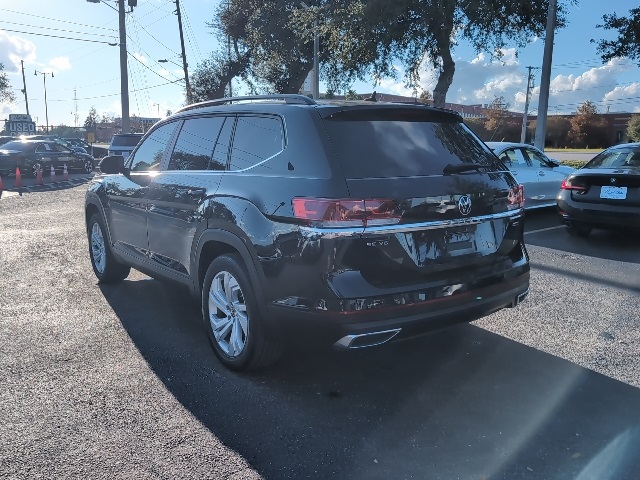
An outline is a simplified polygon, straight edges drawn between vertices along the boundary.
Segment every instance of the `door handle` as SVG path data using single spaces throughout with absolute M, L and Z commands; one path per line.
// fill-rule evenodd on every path
M 541 171 L 537 173 L 539 174 L 537 175 L 541 176 L 545 176 L 545 173 Z

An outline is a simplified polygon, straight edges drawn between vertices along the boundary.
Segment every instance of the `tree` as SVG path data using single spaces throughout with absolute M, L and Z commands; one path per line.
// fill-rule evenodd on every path
M 86 118 L 84 122 L 84 126 L 87 130 L 92 129 L 96 130 L 95 129 L 96 126 L 98 121 L 98 115 L 94 105 L 92 106 L 89 111 L 88 115 Z
M 606 132 L 607 124 L 605 120 L 598 115 L 598 110 L 595 104 L 590 101 L 586 101 L 577 108 L 577 114 L 570 120 L 571 126 L 568 136 L 571 145 L 579 148 L 592 147 L 603 147 L 608 145 Z
M 428 103 L 432 103 L 433 99 L 433 97 L 431 93 L 425 90 L 422 90 L 417 100 L 418 102 L 426 104 Z
M 640 142 L 640 115 L 633 115 L 630 119 L 628 123 L 627 130 L 626 132 L 629 139 L 635 142 Z
M 11 103 L 15 102 L 15 96 L 11 88 L 7 75 L 4 71 L 4 65 L 0 62 L 0 102 L 4 102 Z
M 558 115 L 548 116 L 547 122 L 545 144 L 548 144 L 556 148 L 567 146 L 567 139 L 571 126 L 571 121 L 566 117 Z
M 512 41 L 518 48 L 526 45 L 533 37 L 544 33 L 549 0 L 528 3 L 517 0 L 397 0 L 393 2 L 386 0 L 321 0 L 318 12 L 299 13 L 300 21 L 310 22 L 314 15 L 323 19 L 322 31 L 324 42 L 323 49 L 331 51 L 331 55 L 323 69 L 330 84 L 341 85 L 370 75 L 375 79 L 398 76 L 394 65 L 400 60 L 406 70 L 405 79 L 408 85 L 414 85 L 420 80 L 420 69 L 425 61 L 434 66 L 439 72 L 433 95 L 435 106 L 444 106 L 447 92 L 455 74 L 453 48 L 460 39 L 468 40 L 477 52 L 488 51 L 500 59 L 502 49 Z M 558 28 L 564 25 L 565 9 L 561 2 L 558 8 Z
M 618 17 L 615 13 L 603 15 L 604 24 L 596 26 L 608 30 L 618 30 L 618 37 L 613 40 L 599 40 L 597 43 L 597 49 L 604 63 L 614 58 L 621 57 L 628 57 L 637 61 L 640 66 L 640 8 L 634 8 L 629 11 L 629 17 Z
M 487 119 L 484 127 L 490 135 L 486 141 L 519 141 L 521 125 L 521 119 L 512 115 L 509 111 L 509 103 L 505 101 L 504 97 L 500 96 L 495 98 L 491 103 L 487 109 L 486 114 Z

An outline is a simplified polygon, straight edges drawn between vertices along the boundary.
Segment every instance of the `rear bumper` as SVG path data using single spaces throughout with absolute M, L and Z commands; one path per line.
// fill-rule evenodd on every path
M 621 205 L 612 205 L 592 203 L 579 203 L 560 196 L 557 201 L 558 211 L 564 222 L 577 222 L 600 228 L 640 228 L 640 217 L 638 207 L 634 207 Z
M 356 348 L 376 345 L 394 339 L 409 338 L 455 324 L 473 321 L 507 307 L 515 307 L 527 296 L 529 289 L 529 264 L 525 263 L 507 274 L 502 282 L 467 291 L 429 300 L 419 301 L 419 293 L 416 302 L 391 306 L 371 307 L 366 309 L 343 312 L 324 310 L 313 310 L 280 306 L 270 307 L 270 316 L 277 319 L 286 325 L 286 330 L 323 343 L 330 343 L 343 348 Z M 387 302 L 388 299 L 369 299 L 368 304 Z

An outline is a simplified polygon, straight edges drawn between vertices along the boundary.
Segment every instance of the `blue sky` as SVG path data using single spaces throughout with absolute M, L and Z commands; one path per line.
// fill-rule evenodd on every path
M 2 0 L 0 4 L 0 60 L 4 65 L 18 100 L 14 105 L 1 105 L 0 120 L 10 113 L 26 113 L 19 60 L 24 60 L 30 112 L 40 125 L 45 123 L 44 87 L 42 75 L 34 76 L 34 70 L 54 73 L 54 77 L 47 76 L 47 94 L 50 125 L 74 125 L 77 104 L 77 124 L 82 125 L 90 108 L 94 105 L 99 114 L 120 115 L 119 48 L 107 44 L 118 41 L 118 14 L 109 7 L 117 5 L 112 1 L 96 5 L 80 0 L 13 2 Z M 605 13 L 615 12 L 624 15 L 637 6 L 637 0 L 585 0 L 569 8 L 569 26 L 556 32 L 549 109 L 550 114 L 575 111 L 577 105 L 587 100 L 595 101 L 601 111 L 640 111 L 640 68 L 628 59 L 618 59 L 605 65 L 598 58 L 592 38 L 612 37 L 613 33 L 595 28 Z M 184 92 L 179 80 L 182 76 L 179 37 L 174 3 L 170 0 L 138 0 L 138 6 L 127 18 L 129 65 L 130 113 L 145 117 L 155 117 L 184 104 Z M 503 96 L 517 112 L 523 110 L 526 85 L 526 65 L 541 67 L 544 41 L 533 39 L 532 43 L 517 53 L 513 48 L 505 49 L 502 62 L 492 61 L 489 52 L 477 53 L 463 43 L 455 48 L 456 74 L 446 100 L 466 104 L 490 103 L 495 97 Z M 205 23 L 212 19 L 217 0 L 181 0 L 185 31 L 187 60 L 192 69 L 216 47 L 216 41 Z M 376 88 L 379 92 L 411 94 L 401 81 L 385 79 Z M 432 68 L 424 65 L 421 86 L 430 91 L 436 83 Z M 370 83 L 356 83 L 355 88 L 359 92 L 371 91 L 374 84 Z M 94 40 L 89 42 L 35 35 L 33 33 Z M 537 87 L 530 105 L 534 114 L 537 106 Z M 540 86 L 539 70 L 534 85 Z M 162 58 L 170 62 L 158 63 Z

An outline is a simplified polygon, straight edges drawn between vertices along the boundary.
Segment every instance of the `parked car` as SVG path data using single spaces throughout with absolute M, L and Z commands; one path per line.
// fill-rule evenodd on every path
M 525 209 L 532 209 L 546 207 L 555 207 L 557 194 L 564 179 L 574 171 L 572 167 L 560 165 L 558 161 L 549 158 L 541 151 L 535 147 L 527 144 L 507 142 L 488 142 L 486 143 L 509 169 L 519 182 L 524 186 L 525 202 Z
M 0 145 L 3 145 L 10 141 L 16 140 L 16 137 L 10 136 L 0 136 Z
M 568 232 L 574 235 L 587 236 L 593 228 L 633 228 L 640 229 L 640 143 L 629 143 L 608 148 L 596 156 L 583 167 L 577 170 L 564 181 L 557 199 L 557 205 Z
M 133 133 L 129 134 L 114 134 L 108 149 L 108 155 L 122 155 L 126 161 L 132 150 L 136 147 L 143 135 L 140 133 Z
M 32 135 L 28 136 L 21 136 L 20 139 L 27 140 L 41 140 L 52 141 L 57 143 L 67 148 L 79 153 L 89 153 L 86 149 L 81 146 L 77 146 L 73 145 L 64 139 L 55 135 Z
M 79 138 L 66 138 L 62 139 L 70 146 L 72 147 L 76 147 L 83 148 L 88 154 L 91 150 L 91 145 L 83 139 Z
M 90 155 L 72 151 L 64 146 L 52 141 L 40 140 L 15 140 L 0 146 L 0 172 L 5 175 L 15 172 L 17 166 L 22 174 L 36 177 L 38 166 L 46 176 L 52 166 L 60 172 L 66 164 L 68 171 L 78 170 L 87 173 L 92 173 L 94 160 Z
M 230 369 L 245 370 L 267 365 L 278 357 L 284 338 L 301 343 L 304 333 L 340 348 L 352 349 L 382 344 L 394 338 L 408 337 L 459 322 L 471 321 L 522 301 L 529 290 L 529 261 L 523 238 L 523 189 L 484 144 L 464 124 L 457 113 L 425 106 L 366 102 L 316 102 L 301 95 L 275 95 L 219 100 L 188 106 L 153 126 L 128 158 L 109 156 L 100 161 L 101 175 L 93 178 L 86 195 L 86 221 L 92 267 L 101 284 L 123 280 L 132 267 L 153 276 L 185 284 L 200 302 L 209 339 L 219 360 Z

